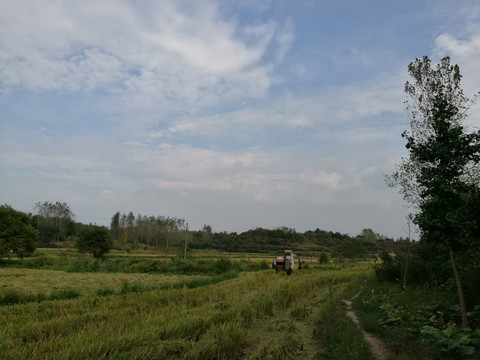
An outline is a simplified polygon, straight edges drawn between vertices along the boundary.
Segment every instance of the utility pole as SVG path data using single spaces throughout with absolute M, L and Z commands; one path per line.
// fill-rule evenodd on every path
M 188 231 L 188 223 L 187 221 L 186 226 L 185 240 L 184 255 L 184 259 L 186 259 L 187 251 L 187 247 Z

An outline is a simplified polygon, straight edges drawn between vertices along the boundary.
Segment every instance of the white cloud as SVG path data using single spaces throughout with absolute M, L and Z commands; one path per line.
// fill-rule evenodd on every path
M 478 59 L 480 59 L 480 26 L 477 24 L 480 19 L 480 6 L 476 6 L 476 11 L 473 9 L 469 15 L 471 24 L 468 28 L 467 32 L 460 37 L 450 33 L 444 33 L 438 36 L 435 40 L 435 44 L 434 55 L 439 58 L 446 56 L 451 56 L 451 62 L 459 65 L 461 74 L 463 75 L 462 82 L 462 87 L 466 96 L 472 99 L 475 94 L 480 94 L 480 69 L 478 65 Z M 480 121 L 480 104 L 477 98 L 477 102 L 471 108 L 468 117 L 465 125 L 478 128 Z
M 137 108 L 151 108 L 155 105 L 174 109 L 173 100 L 188 104 L 199 103 L 208 105 L 240 97 L 256 97 L 264 95 L 270 84 L 269 75 L 270 67 L 259 63 L 275 31 L 275 25 L 271 22 L 239 29 L 234 22 L 222 19 L 215 4 L 211 1 L 191 6 L 187 9 L 175 1 L 165 1 L 154 3 L 152 8 L 146 9 L 144 5 L 128 1 L 85 1 L 70 3 L 20 0 L 3 4 L 0 16 L 0 86 L 2 91 L 12 91 L 19 88 L 43 90 L 91 91 L 97 89 L 124 91 L 124 99 Z

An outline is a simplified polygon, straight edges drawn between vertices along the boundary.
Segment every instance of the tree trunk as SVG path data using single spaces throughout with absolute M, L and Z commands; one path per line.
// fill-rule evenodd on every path
M 454 254 L 452 249 L 450 249 L 450 257 L 452 268 L 454 275 L 455 278 L 458 295 L 461 314 L 462 323 L 462 327 L 465 328 L 469 327 L 469 325 L 466 313 L 466 308 L 463 290 L 460 277 L 458 270 L 457 264 L 455 260 Z

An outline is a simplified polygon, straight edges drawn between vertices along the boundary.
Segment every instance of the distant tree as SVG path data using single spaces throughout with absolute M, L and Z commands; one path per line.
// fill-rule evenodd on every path
M 362 241 L 356 238 L 348 238 L 345 242 L 338 246 L 333 250 L 332 257 L 342 257 L 352 259 L 358 258 L 366 255 L 366 249 L 362 243 Z
M 207 225 L 205 224 L 202 229 L 202 241 L 206 243 L 210 242 L 212 238 L 212 229 L 210 225 Z
M 114 214 L 111 220 L 110 230 L 113 239 L 118 241 L 119 240 L 120 240 L 121 233 L 120 224 L 120 212 L 118 212 Z
M 129 242 L 133 242 L 135 239 L 135 217 L 132 211 L 131 211 L 127 214 L 126 219 L 126 223 L 127 239 Z
M 377 236 L 372 229 L 363 229 L 361 233 L 357 236 L 360 238 L 364 241 L 367 242 L 375 243 L 377 240 Z
M 74 227 L 73 221 L 75 217 L 68 204 L 60 202 L 51 202 L 47 201 L 43 203 L 37 202 L 34 208 L 36 212 L 35 221 L 39 235 L 39 240 L 41 244 L 49 245 L 51 241 L 57 241 L 64 240 L 69 235 L 73 235 Z
M 81 252 L 85 252 L 90 253 L 96 258 L 101 258 L 105 256 L 110 250 L 112 245 L 112 240 L 108 228 L 103 226 L 91 225 L 87 225 L 82 228 L 79 233 L 77 238 L 76 245 L 77 249 Z
M 480 244 L 478 235 L 480 223 L 477 211 L 470 211 L 478 206 L 480 187 L 480 132 L 469 132 L 461 125 L 472 102 L 465 97 L 460 86 L 461 75 L 458 65 L 451 66 L 449 57 L 442 58 L 436 70 L 431 68 L 431 60 L 427 57 L 413 61 L 408 67 L 409 74 L 414 80 L 414 84 L 406 82 L 405 91 L 412 99 L 412 103 L 407 103 L 411 118 L 410 124 L 411 130 L 402 134 L 410 155 L 403 159 L 397 170 L 387 181 L 391 186 L 399 186 L 404 197 L 416 210 L 414 220 L 421 232 L 421 244 L 424 248 L 423 254 L 428 261 L 437 260 L 440 266 L 449 260 L 457 288 L 463 327 L 469 326 L 458 264 L 458 258 L 478 249 Z
M 5 256 L 10 254 L 15 255 L 21 258 L 23 257 L 30 256 L 34 251 L 36 247 L 36 239 L 37 235 L 35 230 L 31 225 L 29 216 L 23 212 L 17 211 L 7 205 L 2 205 L 0 208 L 0 256 Z

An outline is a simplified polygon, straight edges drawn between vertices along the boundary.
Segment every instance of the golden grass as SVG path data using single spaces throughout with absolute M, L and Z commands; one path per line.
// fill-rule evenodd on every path
M 0 307 L 0 322 L 3 328 L 0 337 L 0 359 L 45 359 L 98 359 L 102 358 L 121 359 L 261 359 L 264 354 L 281 354 L 283 350 L 280 340 L 296 352 L 301 351 L 297 346 L 302 340 L 295 332 L 295 317 L 304 318 L 308 312 L 308 304 L 321 305 L 323 299 L 331 289 L 341 286 L 369 271 L 365 267 L 336 270 L 326 270 L 298 271 L 290 276 L 270 270 L 240 274 L 237 278 L 201 288 L 162 290 L 112 295 L 103 297 L 88 296 L 72 300 L 47 301 L 22 305 Z M 18 287 L 24 281 L 31 290 L 35 281 L 45 282 L 49 286 L 55 285 L 49 279 L 84 291 L 89 286 L 99 286 L 124 281 L 174 281 L 175 277 L 138 274 L 71 274 L 41 270 L 42 274 L 31 270 L 3 269 L 14 278 Z M 292 327 L 282 321 L 294 316 Z M 88 280 L 82 284 L 82 275 Z M 282 326 L 275 328 L 277 321 Z

